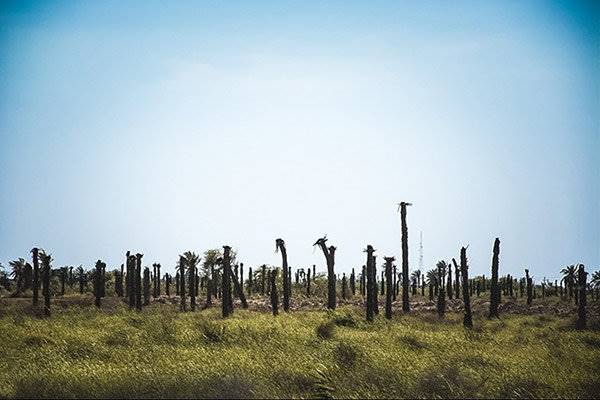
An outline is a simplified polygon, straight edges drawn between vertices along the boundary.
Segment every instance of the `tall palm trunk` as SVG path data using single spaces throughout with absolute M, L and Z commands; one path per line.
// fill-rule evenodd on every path
M 39 249 L 34 247 L 31 251 L 32 252 L 33 272 L 33 297 L 32 301 L 34 307 L 38 305 L 39 292 L 38 294 L 39 288 L 39 258 L 38 260 L 39 253 Z
M 367 256 L 366 267 L 366 317 L 367 321 L 373 321 L 374 317 L 374 295 L 376 291 L 376 286 L 373 277 L 373 254 L 374 250 L 372 246 L 368 245 L 366 249 Z
M 334 268 L 335 260 L 335 252 L 336 248 L 334 246 L 326 247 L 326 238 L 321 238 L 316 241 L 314 245 L 319 245 L 322 250 L 326 260 L 328 275 L 328 289 L 327 308 L 334 310 L 336 307 L 336 280 Z
M 100 290 L 102 275 L 102 261 L 98 259 L 95 265 L 94 282 L 94 288 L 95 304 L 97 308 L 101 308 L 101 288 Z
M 51 314 L 50 303 L 50 296 L 51 292 L 50 287 L 50 282 L 51 266 L 50 268 L 51 256 L 45 253 L 41 255 L 42 267 L 42 274 L 43 286 L 42 293 L 44 297 L 44 314 L 49 318 Z
M 489 318 L 495 317 L 497 318 L 499 317 L 498 310 L 500 293 L 500 289 L 498 285 L 498 273 L 499 263 L 500 241 L 497 237 L 494 242 L 493 250 L 492 265 L 492 274 L 490 296 L 490 301 Z
M 279 237 L 276 241 L 276 250 L 281 252 L 282 259 L 283 285 L 283 306 L 284 312 L 289 312 L 290 296 L 290 288 L 289 273 L 287 257 L 287 253 L 285 245 L 284 240 Z
M 189 289 L 190 303 L 190 307 L 191 311 L 195 311 L 196 307 L 196 274 L 195 267 L 192 263 L 188 263 L 188 281 Z
M 578 318 L 576 324 L 576 329 L 585 329 L 587 325 L 587 318 L 586 309 L 587 301 L 586 294 L 587 278 L 587 274 L 584 269 L 584 265 L 579 263 L 577 282 L 579 286 L 579 295 L 578 314 Z
M 184 256 L 180 256 L 179 265 L 179 283 L 180 305 L 180 310 L 185 312 L 187 307 L 186 302 L 185 276 L 185 264 L 186 264 Z
M 525 268 L 526 278 L 526 283 L 527 301 L 527 305 L 531 305 L 532 304 L 533 292 L 533 288 L 532 279 L 529 275 L 529 270 Z
M 230 316 L 233 312 L 233 308 L 231 286 L 231 277 L 230 254 L 231 246 L 223 246 L 223 260 L 222 283 L 222 316 L 226 317 Z
M 151 284 L 150 271 L 148 267 L 145 267 L 143 271 L 143 305 L 147 307 L 150 303 L 150 288 Z
M 470 301 L 468 270 L 467 260 L 466 253 L 466 247 L 461 247 L 460 258 L 461 262 L 460 269 L 460 273 L 462 277 L 463 287 L 462 286 L 463 292 L 464 314 L 463 325 L 467 328 L 472 328 L 472 317 Z M 456 264 L 453 258 L 454 263 Z
M 137 252 L 136 256 L 135 265 L 135 305 L 137 310 L 140 311 L 142 310 L 142 259 L 143 255 Z
M 407 214 L 406 207 L 411 205 L 410 203 L 402 202 L 400 204 L 401 219 L 402 247 L 402 280 L 403 282 L 402 305 L 403 312 L 409 312 L 410 310 L 409 296 L 408 292 L 409 288 L 409 275 L 408 252 L 408 232 L 406 218 Z
M 270 296 L 272 312 L 274 316 L 278 315 L 278 302 L 279 302 L 276 283 L 277 274 L 277 270 L 276 268 L 269 272 L 269 277 L 270 283 L 269 281 L 270 291 Z

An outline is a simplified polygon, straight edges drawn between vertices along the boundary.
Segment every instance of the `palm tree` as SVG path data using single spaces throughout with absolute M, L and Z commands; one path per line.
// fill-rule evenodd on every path
M 436 269 L 432 269 L 428 271 L 427 271 L 426 275 L 428 286 L 429 284 L 429 301 L 433 301 L 434 292 L 437 292 L 437 271 Z
M 15 280 L 16 284 L 16 291 L 13 296 L 19 296 L 23 291 L 25 286 L 26 271 L 26 262 L 22 257 L 17 260 L 9 261 L 9 264 L 12 269 L 10 276 Z
M 564 281 L 568 289 L 569 298 L 570 300 L 573 296 L 573 289 L 576 281 L 577 269 L 575 265 L 571 265 L 562 269 L 561 272 L 563 274 L 563 278 L 561 280 L 562 283 Z
M 190 304 L 191 310 L 194 311 L 196 307 L 196 297 L 197 295 L 196 290 L 196 286 L 195 282 L 197 266 L 200 263 L 201 257 L 195 253 L 190 251 L 186 251 L 182 256 L 186 265 L 188 269 L 189 288 Z
M 411 275 L 411 280 L 417 282 L 417 284 L 419 283 L 422 275 L 422 273 L 420 269 L 416 269 L 418 270 L 413 271 Z
M 39 257 L 42 263 L 43 290 L 42 291 L 44 298 L 44 312 L 46 316 L 50 317 L 50 286 L 51 264 L 52 258 L 50 254 L 46 254 L 43 250 L 40 250 Z

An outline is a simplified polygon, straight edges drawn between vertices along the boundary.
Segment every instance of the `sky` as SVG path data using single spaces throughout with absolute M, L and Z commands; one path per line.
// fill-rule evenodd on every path
M 291 267 L 325 266 L 323 254 L 311 244 L 325 233 L 336 250 L 336 272 L 343 273 L 364 265 L 366 244 L 373 244 L 377 255 L 401 258 L 400 221 L 396 203 L 409 200 L 408 216 L 410 269 L 419 268 L 419 236 L 423 235 L 423 269 L 432 269 L 437 261 L 458 257 L 460 246 L 468 246 L 470 274 L 489 274 L 494 237 L 501 239 L 500 273 L 521 276 L 527 266 L 536 279 L 558 277 L 559 268 L 580 262 L 593 270 L 600 269 L 600 12 L 598 2 L 504 1 L 249 2 L 245 1 L 70 1 L 45 2 L 7 1 L 0 2 L 0 263 L 27 256 L 34 245 L 53 253 L 54 265 L 92 266 L 100 258 L 111 268 L 122 264 L 126 250 L 144 253 L 144 264 L 158 262 L 171 271 L 181 253 L 231 245 L 245 265 L 281 265 L 280 254 L 275 253 L 275 238 L 285 239 Z

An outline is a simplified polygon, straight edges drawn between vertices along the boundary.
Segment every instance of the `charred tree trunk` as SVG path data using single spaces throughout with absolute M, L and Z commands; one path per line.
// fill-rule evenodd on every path
M 266 265 L 262 265 L 261 268 L 261 295 L 264 295 L 265 293 L 265 287 L 266 269 Z
M 150 271 L 148 267 L 145 267 L 143 273 L 143 305 L 147 307 L 150 303 Z
M 230 316 L 233 312 L 233 307 L 231 285 L 231 278 L 230 253 L 230 246 L 223 246 L 223 261 L 222 284 L 222 316 L 225 318 Z
M 452 266 L 450 265 L 448 265 L 448 269 L 447 282 L 446 284 L 448 299 L 452 300 L 453 296 L 453 291 L 452 284 L 453 286 L 452 273 Z
M 179 264 L 179 283 L 180 305 L 180 310 L 185 312 L 187 307 L 186 303 L 186 299 L 185 276 L 185 266 L 186 262 L 184 257 L 180 255 Z
M 464 312 L 463 325 L 467 328 L 472 328 L 472 317 L 470 301 L 468 270 L 467 260 L 466 253 L 466 248 L 462 246 L 460 254 L 461 265 L 460 268 L 460 273 L 462 277 L 463 287 L 463 294 Z
M 336 248 L 334 246 L 326 247 L 326 238 L 319 238 L 315 244 L 315 245 L 319 245 L 322 250 L 326 260 L 328 275 L 327 279 L 328 281 L 328 287 L 327 308 L 334 310 L 336 307 L 336 280 L 334 268 L 335 260 L 335 252 Z
M 579 295 L 578 314 L 578 318 L 576 324 L 576 328 L 581 330 L 586 329 L 587 325 L 587 316 L 586 311 L 587 299 L 586 294 L 587 278 L 587 274 L 584 269 L 584 265 L 579 264 L 578 273 L 578 277 L 577 282 L 579 286 Z
M 372 278 L 374 285 L 375 290 L 373 292 L 373 307 L 375 315 L 379 315 L 379 308 L 377 284 L 377 273 L 376 260 L 377 256 L 376 255 L 372 255 L 371 260 L 372 258 L 372 274 L 373 274 Z
M 438 296 L 437 311 L 439 318 L 444 318 L 445 314 L 446 303 L 445 296 L 445 289 L 443 283 L 445 278 L 444 273 L 442 267 L 438 267 L 438 280 L 441 284 L 439 285 L 438 292 Z
M 94 286 L 95 306 L 98 308 L 102 307 L 101 306 L 101 291 L 100 286 L 101 288 L 102 272 L 102 264 L 101 260 L 98 260 L 95 265 L 94 282 Z
M 311 295 L 311 270 L 309 267 L 307 277 L 307 284 L 306 293 L 307 297 L 310 297 Z
M 526 278 L 526 283 L 527 301 L 527 305 L 532 305 L 533 291 L 532 279 L 529 275 L 529 270 L 525 268 Z
M 385 278 L 387 283 L 386 288 L 386 301 L 385 316 L 388 320 L 392 318 L 392 311 L 393 289 L 393 277 L 392 279 L 393 269 L 392 264 L 395 259 L 394 257 L 384 257 L 385 263 Z
M 277 269 L 273 269 L 275 270 L 270 271 L 269 277 L 270 279 L 270 296 L 272 312 L 274 316 L 277 316 L 279 312 L 278 307 L 278 302 L 279 302 L 276 283 L 277 273 Z
M 350 285 L 352 296 L 355 296 L 356 288 L 356 283 L 355 270 L 356 269 L 352 268 L 352 272 L 350 278 Z
M 187 264 L 188 270 L 188 282 L 189 288 L 188 288 L 190 299 L 190 307 L 191 311 L 195 311 L 196 307 L 196 276 L 195 265 L 191 262 Z
M 288 267 L 287 254 L 285 244 L 283 239 L 279 238 L 276 241 L 276 250 L 281 252 L 282 258 L 282 270 L 283 274 L 282 278 L 283 282 L 283 308 L 284 312 L 289 312 L 290 292 L 290 276 Z
M 494 242 L 493 250 L 492 265 L 492 274 L 490 294 L 490 301 L 489 318 L 495 317 L 497 318 L 499 317 L 498 310 L 499 303 L 500 289 L 498 286 L 498 273 L 499 263 L 500 241 L 497 237 Z
M 402 202 L 400 203 L 401 221 L 402 247 L 402 279 L 403 287 L 402 306 L 403 312 L 410 312 L 409 294 L 408 296 L 409 284 L 409 276 L 408 253 L 408 232 L 406 218 L 407 214 L 406 207 L 411 205 L 410 203 Z
M 135 305 L 137 310 L 140 311 L 142 310 L 142 280 L 141 275 L 142 277 L 142 259 L 143 255 L 137 252 L 136 256 L 135 273 Z
M 374 320 L 374 304 L 375 298 L 374 296 L 376 289 L 375 283 L 373 277 L 374 276 L 373 269 L 373 254 L 374 250 L 372 246 L 368 244 L 366 251 L 367 252 L 366 271 L 366 318 L 369 322 Z
M 33 269 L 33 285 L 32 283 L 33 297 L 32 302 L 33 306 L 38 306 L 39 296 L 39 288 L 40 284 L 39 279 L 39 249 L 34 247 L 31 251 L 32 255 Z
M 347 279 L 345 273 L 343 273 L 342 282 L 342 299 L 345 300 L 346 300 L 347 284 Z
M 42 267 L 42 278 L 43 284 L 42 293 L 44 297 L 44 312 L 45 316 L 50 317 L 51 313 L 50 304 L 50 297 L 51 291 L 50 286 L 50 282 L 51 266 L 50 268 L 51 256 L 45 253 L 41 255 Z

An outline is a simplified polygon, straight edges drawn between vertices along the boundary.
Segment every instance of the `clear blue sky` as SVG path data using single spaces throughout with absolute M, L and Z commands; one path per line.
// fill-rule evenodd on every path
M 323 265 L 323 256 L 310 245 L 325 232 L 337 248 L 337 267 L 341 273 L 363 264 L 365 244 L 374 244 L 378 254 L 400 256 L 400 228 L 396 202 L 413 201 L 408 217 L 411 268 L 417 267 L 419 231 L 423 231 L 425 268 L 431 268 L 437 260 L 456 257 L 461 245 L 468 245 L 472 274 L 489 273 L 493 238 L 501 237 L 501 272 L 519 275 L 527 265 L 536 277 L 554 277 L 563 265 L 581 261 L 594 270 L 600 266 L 600 52 L 598 2 L 503 1 L 447 2 L 326 2 L 119 1 L 5 2 L 0 3 L 0 262 L 26 255 L 35 244 L 53 253 L 57 265 L 91 265 L 100 257 L 111 267 L 121 264 L 127 249 L 145 253 L 145 263 L 159 262 L 170 269 L 181 252 L 231 245 L 247 265 L 281 263 L 273 242 L 279 236 L 286 240 L 291 266 Z

